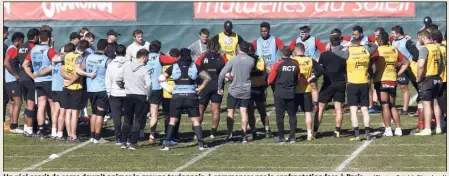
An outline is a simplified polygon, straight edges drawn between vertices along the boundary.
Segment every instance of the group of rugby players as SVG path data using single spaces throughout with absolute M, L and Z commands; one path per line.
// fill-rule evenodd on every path
M 395 123 L 394 136 L 402 135 L 399 115 L 407 114 L 407 106 L 399 113 L 395 106 L 397 83 L 407 87 L 410 80 L 418 93 L 418 127 L 415 135 L 431 135 L 432 118 L 436 122 L 435 134 L 442 133 L 443 118 L 446 114 L 446 53 L 445 38 L 427 16 L 424 27 L 418 34 L 418 41 L 415 46 L 401 26 L 394 26 L 391 30 L 391 37 L 382 26 L 374 30 L 375 36 L 365 36 L 362 27 L 354 26 L 352 36 L 343 36 L 339 29 L 332 29 L 329 43 L 325 44 L 310 34 L 311 29 L 307 26 L 300 27 L 300 35 L 287 46 L 277 37 L 270 35 L 270 26 L 266 21 L 260 24 L 260 37 L 250 44 L 234 32 L 232 22 L 224 22 L 224 31 L 209 39 L 209 30 L 200 29 L 199 39 L 186 48 L 172 48 L 167 55 L 161 52 L 161 42 L 156 40 L 151 42 L 144 41 L 141 29 L 133 31 L 133 43 L 127 47 L 116 42 L 120 34 L 113 30 L 109 30 L 106 39 L 100 39 L 94 48 L 95 36 L 86 28 L 70 34 L 70 41 L 59 50 L 55 50 L 51 27 L 45 25 L 38 29 L 29 29 L 26 43 L 24 33 L 16 32 L 12 34 L 10 47 L 4 45 L 4 113 L 9 100 L 8 114 L 11 126 L 3 126 L 14 133 L 23 133 L 24 137 L 38 136 L 45 139 L 48 135 L 44 128 L 46 108 L 51 121 L 51 139 L 78 142 L 77 129 L 80 113 L 90 100 L 92 112 L 90 119 L 90 141 L 97 143 L 108 142 L 101 137 L 104 117 L 109 116 L 113 119 L 116 142 L 121 148 L 136 149 L 138 140 L 145 126 L 148 112 L 150 117 L 150 131 L 149 142 L 156 142 L 156 132 L 159 104 L 163 107 L 165 119 L 165 139 L 162 143 L 162 150 L 168 150 L 177 143 L 181 113 L 186 112 L 192 121 L 192 128 L 201 150 L 206 149 L 203 139 L 202 124 L 207 106 L 211 104 L 212 124 L 209 138 L 215 138 L 220 119 L 220 113 L 224 84 L 230 80 L 227 99 L 227 141 L 233 141 L 234 109 L 240 110 L 242 136 L 241 141 L 245 143 L 256 138 L 255 108 L 258 110 L 267 138 L 272 137 L 266 108 L 266 91 L 269 86 L 273 92 L 278 133 L 275 143 L 294 142 L 297 124 L 296 112 L 304 110 L 308 141 L 315 139 L 327 104 L 333 101 L 336 117 L 336 129 L 333 136 L 339 137 L 343 118 L 343 103 L 347 100 L 355 135 L 350 141 L 360 141 L 357 112 L 360 107 L 362 113 L 366 139 L 370 140 L 370 113 L 375 109 L 374 98 L 381 106 L 385 129 L 383 136 L 393 136 L 391 121 Z M 22 103 L 22 95 L 26 102 L 23 130 L 18 127 L 18 119 Z M 289 116 L 290 134 L 284 139 L 284 116 L 286 110 Z M 318 92 L 317 80 L 321 75 L 324 80 Z M 408 89 L 404 88 L 404 99 L 408 99 Z M 4 27 L 4 40 L 8 35 L 8 28 Z M 251 128 L 251 137 L 247 136 L 247 125 Z

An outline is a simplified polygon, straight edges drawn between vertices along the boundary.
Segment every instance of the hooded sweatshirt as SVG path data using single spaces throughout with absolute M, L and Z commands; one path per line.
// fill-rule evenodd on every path
M 105 83 L 106 85 L 106 89 L 108 96 L 119 97 L 125 97 L 126 95 L 125 89 L 120 88 L 116 83 L 116 79 L 118 74 L 123 74 L 125 64 L 129 63 L 129 62 L 125 57 L 121 56 L 117 56 L 115 59 L 110 62 L 107 68 L 106 75 Z
M 151 92 L 151 79 L 149 71 L 147 68 L 145 63 L 134 60 L 123 66 L 123 74 L 121 74 L 117 75 L 116 80 L 116 84 L 120 87 L 121 84 L 124 84 L 125 92 L 128 95 L 138 95 L 149 96 Z

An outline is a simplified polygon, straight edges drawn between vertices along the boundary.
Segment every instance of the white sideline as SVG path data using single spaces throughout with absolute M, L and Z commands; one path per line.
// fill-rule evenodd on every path
M 366 141 L 355 151 L 345 160 L 337 167 L 335 171 L 340 172 L 355 158 L 370 144 L 377 138 L 375 136 L 372 140 Z M 382 132 L 377 131 L 373 133 L 370 134 L 373 135 L 377 135 L 381 133 Z
M 60 157 L 61 156 L 75 150 L 83 147 L 90 143 L 91 142 L 90 140 L 85 142 L 84 142 L 75 146 L 64 151 L 56 154 L 56 155 Z M 24 172 L 36 169 L 37 168 L 57 158 L 48 158 L 38 163 L 31 166 L 20 171 L 20 172 Z

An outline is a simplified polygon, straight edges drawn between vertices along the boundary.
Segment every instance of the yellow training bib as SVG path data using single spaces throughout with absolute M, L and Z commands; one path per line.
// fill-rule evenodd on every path
M 167 80 L 168 86 L 171 89 L 175 88 L 174 87 L 174 81 L 171 75 Z M 163 89 L 163 97 L 169 99 L 173 98 L 172 97 L 172 95 L 171 94 L 167 92 Z M 164 66 L 163 67 L 163 72 L 164 72 L 172 65 L 166 65 Z
M 254 69 L 252 70 L 251 75 L 251 87 L 257 87 L 262 86 L 267 84 L 266 81 L 265 67 L 265 63 L 263 58 L 259 56 L 258 60 L 257 61 Z
M 446 74 L 447 70 L 446 72 L 447 68 L 447 52 L 446 45 L 440 45 L 438 46 L 439 48 L 443 58 L 442 59 L 444 63 L 444 69 L 442 73 L 441 72 L 440 76 L 443 82 L 447 82 Z
M 440 66 L 442 60 L 441 59 L 441 53 L 439 47 L 435 44 L 426 44 L 425 47 L 427 48 L 428 52 L 427 61 L 426 59 L 426 64 L 425 77 L 435 76 L 438 75 L 439 66 Z
M 75 69 L 76 60 L 80 55 L 80 54 L 72 52 L 68 53 L 64 56 L 64 68 L 66 72 L 67 72 L 69 76 L 72 76 L 76 74 Z M 78 90 L 82 89 L 82 78 L 80 75 L 79 79 L 69 86 L 67 87 L 66 88 L 70 90 Z M 64 78 L 64 82 L 69 82 L 69 80 L 65 80 Z
M 368 51 L 362 46 L 356 46 L 354 47 L 350 47 L 348 48 L 349 52 L 349 56 L 346 62 L 347 67 L 347 71 L 348 83 L 359 84 L 369 83 L 368 82 L 368 67 L 370 59 L 370 55 Z
M 301 75 L 301 79 L 299 81 L 298 86 L 297 84 L 295 93 L 310 93 L 311 91 L 311 85 L 307 83 L 307 79 L 311 77 L 312 73 L 313 63 L 311 58 L 310 57 L 302 56 L 296 56 L 292 58 L 292 59 L 297 61 L 299 65 L 299 70 Z
M 398 50 L 394 47 L 390 45 L 384 45 L 378 47 L 379 56 L 376 62 L 376 73 L 375 77 L 374 82 L 387 81 L 396 81 L 397 79 L 396 65 L 398 61 L 398 54 L 399 56 Z
M 230 36 L 225 35 L 224 32 L 222 32 L 218 34 L 218 39 L 221 49 L 225 54 L 229 61 L 233 56 L 236 56 L 237 52 L 238 36 L 237 34 L 233 32 Z

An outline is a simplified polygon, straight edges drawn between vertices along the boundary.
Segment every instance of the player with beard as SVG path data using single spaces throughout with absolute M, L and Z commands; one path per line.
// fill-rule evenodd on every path
M 12 44 L 8 48 L 5 55 L 4 60 L 5 76 L 4 74 L 5 84 L 5 89 L 7 90 L 8 98 L 10 98 L 8 115 L 10 118 L 10 132 L 20 134 L 24 132 L 23 130 L 18 128 L 18 123 L 19 115 L 22 104 L 22 95 L 18 80 L 20 79 L 19 73 L 20 63 L 18 57 L 18 48 L 23 42 L 25 37 L 23 33 L 19 32 L 15 32 L 12 36 L 11 40 Z
M 81 37 L 79 33 L 73 32 L 72 32 L 69 37 L 69 42 L 73 44 L 77 47 L 79 42 L 81 39 Z M 64 48 L 63 46 L 60 50 L 60 53 L 66 53 L 64 52 Z
M 400 133 L 400 120 L 398 112 L 395 106 L 396 92 L 397 75 L 400 75 L 405 72 L 408 68 L 410 64 L 409 60 L 402 55 L 397 49 L 389 44 L 389 38 L 388 34 L 384 31 L 382 31 L 377 38 L 377 45 L 379 46 L 376 51 L 378 55 L 374 59 L 372 63 L 376 65 L 376 70 L 374 80 L 374 85 L 377 92 L 378 98 L 380 100 L 382 108 L 382 113 L 385 129 L 383 136 L 393 136 L 391 128 L 391 119 L 393 118 L 396 128 L 395 135 L 403 135 Z M 399 65 L 399 69 L 397 69 Z
M 235 56 L 238 54 L 238 45 L 244 41 L 245 41 L 241 36 L 234 32 L 233 31 L 233 25 L 231 21 L 225 21 L 224 26 L 224 31 L 211 38 L 212 41 L 219 44 L 222 51 L 225 55 L 228 60 L 230 60 Z
M 199 118 L 201 124 L 204 118 L 204 113 L 210 101 L 211 105 L 211 109 L 213 117 L 212 120 L 211 138 L 213 138 L 218 134 L 216 134 L 220 119 L 220 108 L 222 100 L 222 95 L 219 95 L 217 87 L 218 85 L 218 78 L 221 71 L 227 62 L 227 58 L 219 54 L 220 49 L 219 44 L 214 42 L 210 40 L 206 40 L 207 48 L 206 52 L 202 54 L 197 58 L 195 62 L 199 69 L 206 71 L 210 76 L 211 80 L 206 86 L 199 94 L 200 99 L 199 104 L 200 117 Z M 200 84 L 203 80 L 201 78 L 199 82 Z
M 303 26 L 299 28 L 300 32 L 300 36 L 290 42 L 289 46 L 290 50 L 292 50 L 293 51 L 297 43 L 302 43 L 305 47 L 305 51 L 304 55 L 313 59 L 317 60 L 319 59 L 316 53 L 318 50 L 322 53 L 326 51 L 326 45 L 322 43 L 319 39 L 315 37 L 310 35 L 311 30 L 309 26 Z M 312 88 L 312 96 L 315 112 L 318 108 L 318 99 L 317 80 L 312 80 L 311 86 Z

